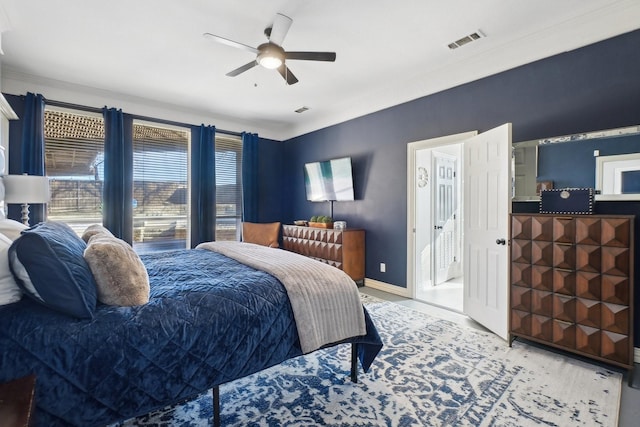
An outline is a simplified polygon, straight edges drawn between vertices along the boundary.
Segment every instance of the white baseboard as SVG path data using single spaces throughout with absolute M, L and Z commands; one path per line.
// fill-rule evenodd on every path
M 364 278 L 364 285 L 371 288 L 408 298 L 412 298 L 412 296 L 407 288 L 397 286 L 384 282 L 368 278 Z
M 636 363 L 640 363 L 640 348 L 636 347 L 634 347 L 634 362 Z

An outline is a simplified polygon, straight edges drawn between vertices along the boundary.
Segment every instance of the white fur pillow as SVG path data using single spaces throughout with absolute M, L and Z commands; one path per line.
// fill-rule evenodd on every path
M 81 237 L 84 242 L 88 243 L 90 238 L 96 234 L 106 234 L 109 236 L 114 237 L 112 233 L 106 228 L 103 225 L 99 224 L 93 224 L 89 226 L 88 226 Z
M 84 253 L 84 257 L 92 272 L 96 283 L 98 300 L 106 305 L 127 306 L 134 306 L 146 304 L 149 300 L 150 287 L 148 274 L 145 267 L 137 254 L 129 244 L 106 233 L 97 233 L 90 238 Z
M 28 227 L 20 222 L 9 219 L 3 218 L 0 221 L 0 233 L 7 237 L 12 241 L 14 241 L 20 236 L 22 231 L 28 228 Z

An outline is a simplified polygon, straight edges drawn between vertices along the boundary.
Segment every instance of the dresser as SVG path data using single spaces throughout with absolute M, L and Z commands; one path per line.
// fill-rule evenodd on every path
M 363 284 L 365 273 L 365 231 L 360 229 L 347 229 L 343 230 L 325 229 L 291 225 L 283 225 L 283 248 L 315 259 L 341 269 L 351 277 L 359 285 Z
M 581 215 L 513 214 L 511 220 L 510 330 L 511 337 L 521 337 L 629 369 L 633 368 L 633 303 L 634 217 L 619 215 Z

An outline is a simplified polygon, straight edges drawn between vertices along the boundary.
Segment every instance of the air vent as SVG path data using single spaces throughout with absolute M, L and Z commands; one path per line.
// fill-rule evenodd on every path
M 453 50 L 484 37 L 486 37 L 483 32 L 479 30 L 475 32 L 453 42 L 449 44 L 448 45 L 449 49 Z
M 302 113 L 310 109 L 309 108 L 309 107 L 308 107 L 305 106 L 301 107 L 295 110 L 296 113 Z

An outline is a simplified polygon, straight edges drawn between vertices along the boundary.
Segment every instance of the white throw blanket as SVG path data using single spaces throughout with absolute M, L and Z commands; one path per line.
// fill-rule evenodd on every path
M 289 251 L 240 242 L 208 242 L 200 244 L 196 248 L 215 251 L 256 269 L 264 271 L 275 277 L 284 285 L 291 303 L 303 353 L 309 353 L 325 345 L 343 340 L 351 337 L 365 335 L 366 331 L 363 308 L 356 285 L 346 273 L 334 267 Z

